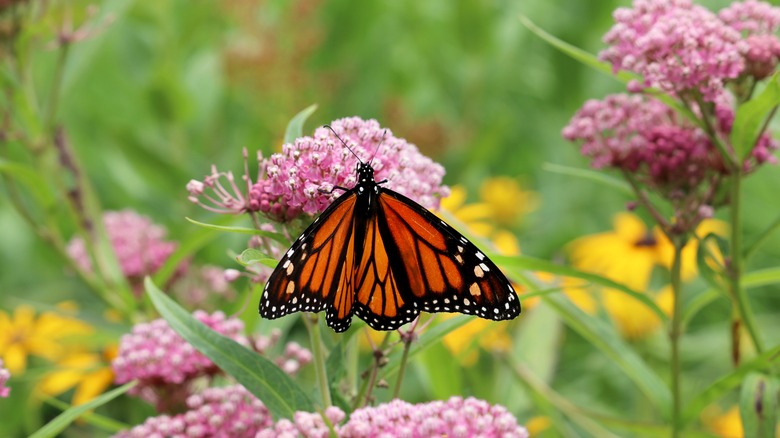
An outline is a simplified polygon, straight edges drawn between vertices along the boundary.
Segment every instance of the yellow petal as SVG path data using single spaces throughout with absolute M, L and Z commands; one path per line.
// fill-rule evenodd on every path
M 467 193 L 464 186 L 460 185 L 450 186 L 450 194 L 446 198 L 442 198 L 440 204 L 440 209 L 448 211 L 454 214 L 465 202 L 467 197 Z
M 81 405 L 93 399 L 105 391 L 112 383 L 114 379 L 114 373 L 110 368 L 105 367 L 87 375 L 77 389 L 72 401 L 73 405 Z
M 605 289 L 603 296 L 604 307 L 615 323 L 622 336 L 628 339 L 639 339 L 648 335 L 660 327 L 661 323 L 660 318 L 650 308 L 640 301 L 622 292 L 611 289 Z
M 3 353 L 3 357 L 4 365 L 12 375 L 16 374 L 20 374 L 25 371 L 27 360 L 27 353 L 21 344 L 12 344 L 7 347 Z

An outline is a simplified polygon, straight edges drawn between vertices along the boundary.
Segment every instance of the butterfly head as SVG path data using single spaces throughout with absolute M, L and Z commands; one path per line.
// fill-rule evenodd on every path
M 374 182 L 374 170 L 370 163 L 359 162 L 357 168 L 358 183 Z

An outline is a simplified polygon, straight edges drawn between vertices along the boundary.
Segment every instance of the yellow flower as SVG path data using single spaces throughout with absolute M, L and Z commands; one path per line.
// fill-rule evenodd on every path
M 692 238 L 688 244 L 683 248 L 681 256 L 682 263 L 681 268 L 681 276 L 683 281 L 687 281 L 696 277 L 698 273 L 697 260 L 696 260 L 699 244 L 697 239 Z M 728 228 L 727 223 L 717 220 L 704 220 L 697 228 L 695 233 L 698 238 L 702 238 L 711 233 L 723 236 L 727 234 Z M 674 251 L 673 245 L 662 234 L 662 238 L 666 244 L 659 247 L 659 264 L 671 270 Z M 722 256 L 715 245 L 710 242 L 709 248 L 719 262 L 722 264 Z
M 640 301 L 620 291 L 612 289 L 605 289 L 602 294 L 604 307 L 625 339 L 633 340 L 642 338 L 658 329 L 661 325 L 661 321 L 658 315 Z M 672 287 L 666 286 L 655 298 L 656 303 L 666 313 L 670 315 L 673 301 Z
M 488 179 L 482 183 L 480 190 L 480 197 L 482 201 L 489 206 L 491 213 L 491 218 L 501 225 L 511 225 L 516 224 L 519 219 L 537 208 L 539 203 L 537 194 L 535 192 L 523 190 L 517 180 L 510 177 L 503 176 Z
M 620 213 L 614 217 L 614 230 L 580 238 L 571 243 L 569 247 L 572 264 L 579 269 L 600 275 L 623 284 L 639 292 L 647 292 L 650 288 L 651 273 L 656 266 L 670 268 L 674 250 L 673 245 L 658 228 L 648 229 L 637 216 L 629 213 Z M 658 316 L 639 301 L 617 290 L 605 289 L 602 294 L 602 304 L 623 336 L 628 339 L 637 339 L 643 337 L 657 329 L 661 322 Z M 696 239 L 692 239 L 682 252 L 682 280 L 691 279 L 697 275 L 696 253 L 698 246 Z M 695 232 L 700 238 L 711 232 L 725 234 L 726 224 L 715 220 L 708 220 L 702 222 Z M 654 297 L 657 303 L 665 312 L 670 313 L 673 299 L 671 290 L 667 287 Z M 584 290 L 563 286 L 567 294 L 578 293 L 581 297 L 585 295 Z
M 488 221 L 491 213 L 489 204 L 480 203 L 466 204 L 467 192 L 463 186 L 458 185 L 451 187 L 450 195 L 441 200 L 441 209 L 449 212 L 467 227 L 470 232 L 480 237 L 486 237 L 491 234 L 494 228 Z
M 530 437 L 535 437 L 541 435 L 545 431 L 549 429 L 552 423 L 549 417 L 543 416 L 536 416 L 531 418 L 525 422 L 525 426 L 528 432 Z
M 114 375 L 110 363 L 117 354 L 117 345 L 109 345 L 101 354 L 88 351 L 74 351 L 65 357 L 57 363 L 57 370 L 48 374 L 39 382 L 38 390 L 47 395 L 54 396 L 64 393 L 72 388 L 76 388 L 72 401 L 72 405 L 79 405 L 88 402 L 102 393 L 113 383 Z
M 702 420 L 706 427 L 718 436 L 722 438 L 743 438 L 743 427 L 738 406 L 733 406 L 725 412 L 722 412 L 720 408 L 713 406 L 709 406 L 702 414 Z
M 0 355 L 3 359 L 6 366 L 12 374 L 20 374 L 26 369 L 28 356 L 32 355 L 55 361 L 63 356 L 67 350 L 67 345 L 63 343 L 68 337 L 81 336 L 92 333 L 92 327 L 74 318 L 64 317 L 52 312 L 44 312 L 36 319 L 34 310 L 30 307 L 22 305 L 16 308 L 12 316 L 0 310 Z
M 571 243 L 569 247 L 572 264 L 583 271 L 592 272 L 622 283 L 636 290 L 643 290 L 647 288 L 652 270 L 659 260 L 659 246 L 668 244 L 668 240 L 662 238 L 661 233 L 655 230 L 650 232 L 636 215 L 626 213 L 620 213 L 614 217 L 614 231 L 600 233 L 580 238 Z

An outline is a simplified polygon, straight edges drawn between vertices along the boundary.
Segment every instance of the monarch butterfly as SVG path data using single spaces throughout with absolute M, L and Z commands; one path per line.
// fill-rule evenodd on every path
M 259 308 L 262 318 L 275 319 L 297 311 L 319 312 L 325 310 L 327 323 L 335 332 L 342 332 L 350 328 L 352 316 L 357 315 L 375 330 L 393 330 L 415 319 L 420 312 L 458 312 L 495 320 L 513 319 L 521 312 L 519 299 L 511 284 L 494 263 L 471 242 L 445 222 L 414 201 L 381 185 L 387 181 L 375 181 L 373 166 L 358 159 L 357 184 L 351 189 L 334 187 L 344 191 L 298 238 L 284 255 L 265 285 Z M 350 147 L 337 135 L 346 148 Z

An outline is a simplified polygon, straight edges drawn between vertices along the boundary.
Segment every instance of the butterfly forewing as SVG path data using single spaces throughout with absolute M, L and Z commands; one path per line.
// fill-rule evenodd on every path
M 380 216 L 384 216 L 383 238 L 393 244 L 387 247 L 393 262 L 392 269 L 401 287 L 407 289 L 416 310 L 431 312 L 459 312 L 496 320 L 512 319 L 520 313 L 520 303 L 511 284 L 493 262 L 488 259 L 476 246 L 442 220 L 406 197 L 390 190 L 383 190 L 379 196 Z

